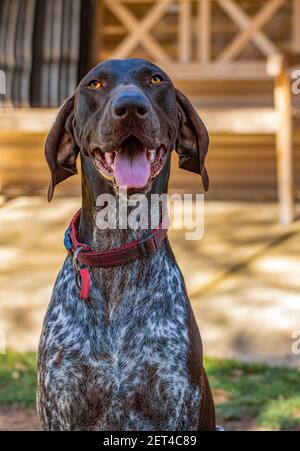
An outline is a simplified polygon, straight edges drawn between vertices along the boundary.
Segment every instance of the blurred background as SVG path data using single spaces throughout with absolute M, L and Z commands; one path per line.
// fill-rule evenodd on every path
M 5 75 L 5 94 L 0 94 L 0 331 L 5 340 L 6 353 L 0 356 L 0 429 L 38 429 L 39 425 L 33 408 L 35 392 L 35 355 L 43 318 L 57 273 L 65 256 L 62 239 L 67 223 L 80 204 L 80 176 L 72 177 L 58 188 L 51 204 L 45 202 L 49 176 L 43 153 L 44 141 L 61 103 L 73 93 L 80 78 L 99 61 L 112 58 L 142 57 L 155 62 L 169 73 L 177 87 L 187 94 L 207 126 L 211 140 L 207 165 L 212 187 L 205 196 L 205 233 L 201 242 L 184 241 L 184 231 L 171 231 L 170 236 L 176 256 L 184 274 L 192 304 L 203 338 L 208 372 L 213 386 L 219 421 L 229 429 L 300 429 L 300 349 L 296 341 L 300 336 L 300 228 L 298 199 L 300 195 L 300 133 L 298 129 L 300 114 L 300 49 L 300 0 L 0 0 L 0 69 Z M 178 170 L 175 154 L 169 191 L 183 193 L 201 193 L 201 181 L 198 176 Z

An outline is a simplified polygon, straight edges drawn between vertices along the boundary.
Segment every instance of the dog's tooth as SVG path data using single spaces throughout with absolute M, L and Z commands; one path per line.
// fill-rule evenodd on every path
M 112 153 L 110 153 L 106 152 L 105 155 L 105 160 L 110 166 L 113 163 L 114 159 L 114 157 Z
M 151 149 L 153 150 L 149 150 L 149 158 L 150 162 L 154 162 L 155 161 L 156 151 L 155 149 Z

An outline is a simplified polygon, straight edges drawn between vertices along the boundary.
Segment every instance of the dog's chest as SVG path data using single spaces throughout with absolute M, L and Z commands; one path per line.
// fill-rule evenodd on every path
M 196 415 L 200 395 L 197 389 L 191 389 L 187 365 L 189 342 L 188 331 L 187 306 L 179 273 L 165 262 L 168 270 L 161 284 L 160 277 L 150 277 L 146 286 L 123 284 L 122 289 L 122 299 L 108 300 L 104 298 L 98 286 L 92 288 L 90 302 L 86 305 L 79 300 L 73 274 L 67 261 L 58 279 L 51 304 L 46 318 L 41 348 L 45 350 L 42 354 L 40 365 L 44 370 L 42 385 L 56 403 L 63 397 L 65 403 L 61 407 L 61 418 L 69 418 L 75 428 L 84 427 L 83 422 L 86 417 L 90 418 L 89 427 L 100 429 L 157 429 L 190 428 L 190 424 L 186 424 L 187 418 L 191 418 L 191 408 Z M 118 285 L 122 282 L 115 273 L 115 284 L 112 292 L 118 293 Z M 133 266 L 131 276 L 139 277 Z M 158 268 L 163 263 L 157 262 Z

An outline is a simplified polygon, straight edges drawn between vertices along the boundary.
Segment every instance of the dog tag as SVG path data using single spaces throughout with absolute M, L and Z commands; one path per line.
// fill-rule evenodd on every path
M 91 281 L 89 269 L 85 268 L 83 268 L 79 270 L 79 272 L 81 285 L 80 294 L 80 299 L 85 301 L 88 300 L 90 291 L 90 287 Z

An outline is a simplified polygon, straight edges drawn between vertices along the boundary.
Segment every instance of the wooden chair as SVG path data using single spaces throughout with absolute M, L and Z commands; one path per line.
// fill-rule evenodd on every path
M 277 187 L 278 193 L 280 222 L 286 225 L 291 223 L 295 218 L 294 205 L 293 164 L 293 134 L 296 129 L 300 127 L 299 115 L 300 111 L 293 108 L 292 101 L 292 96 L 291 77 L 295 62 L 299 62 L 299 55 L 285 55 L 276 53 L 269 57 L 266 66 L 266 74 L 273 79 L 274 89 L 274 108 L 257 108 L 211 109 L 201 110 L 201 114 L 208 128 L 211 133 L 222 134 L 230 133 L 235 134 L 276 134 Z

